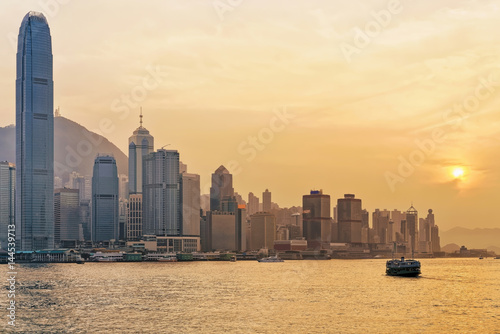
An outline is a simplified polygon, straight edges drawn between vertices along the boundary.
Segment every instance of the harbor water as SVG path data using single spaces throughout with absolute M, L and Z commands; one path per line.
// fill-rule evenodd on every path
M 422 276 L 415 278 L 385 276 L 385 260 L 318 260 L 286 261 L 282 263 L 259 263 L 255 261 L 220 262 L 134 263 L 38 264 L 18 264 L 16 282 L 16 328 L 7 324 L 7 293 L 2 297 L 3 315 L 2 332 L 39 333 L 404 333 L 500 333 L 500 260 L 489 258 L 481 260 L 476 258 L 456 259 L 422 259 Z M 7 267 L 3 265 L 3 276 L 7 278 Z

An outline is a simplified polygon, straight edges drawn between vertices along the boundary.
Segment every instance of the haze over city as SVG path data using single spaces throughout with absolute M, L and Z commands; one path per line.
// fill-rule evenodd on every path
M 274 201 L 282 206 L 300 205 L 302 196 L 312 189 L 321 189 L 335 200 L 350 192 L 363 200 L 363 207 L 370 211 L 379 208 L 406 210 L 412 203 L 422 213 L 432 207 L 440 227 L 445 230 L 455 226 L 489 228 L 498 226 L 494 212 L 500 180 L 499 163 L 494 158 L 499 149 L 498 116 L 495 112 L 499 106 L 500 60 L 498 9 L 495 2 L 441 1 L 436 4 L 427 3 L 378 1 L 370 4 L 323 1 L 278 2 L 242 1 L 233 7 L 216 7 L 217 2 L 131 1 L 71 1 L 48 8 L 45 1 L 3 1 L 0 8 L 9 15 L 1 21 L 0 58 L 0 127 L 15 123 L 15 59 L 18 21 L 30 10 L 43 11 L 50 22 L 54 60 L 54 105 L 59 106 L 62 115 L 104 135 L 126 153 L 129 135 L 138 125 L 139 109 L 143 108 L 144 124 L 155 138 L 157 149 L 164 145 L 182 152 L 181 160 L 188 165 L 189 171 L 201 175 L 202 193 L 207 193 L 211 174 L 221 164 L 234 166 L 234 188 L 241 194 L 271 189 Z M 370 32 L 374 21 L 381 28 Z

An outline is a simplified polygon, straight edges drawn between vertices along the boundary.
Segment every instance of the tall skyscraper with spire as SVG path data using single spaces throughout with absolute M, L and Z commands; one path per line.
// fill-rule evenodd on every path
M 143 158 L 154 151 L 154 137 L 150 135 L 149 131 L 143 127 L 143 120 L 142 109 L 141 107 L 140 118 L 140 126 L 134 131 L 132 136 L 129 139 L 129 189 L 129 193 L 132 194 L 142 193 L 142 176 Z
M 54 248 L 54 201 L 53 197 L 54 181 L 54 133 L 53 98 L 53 61 L 50 30 L 45 16 L 41 13 L 31 11 L 24 17 L 19 31 L 17 55 L 16 96 L 16 233 L 18 240 L 18 249 L 25 250 L 34 250 Z
M 148 154 L 154 152 L 154 137 L 150 135 L 149 131 L 143 127 L 143 116 L 141 107 L 140 116 L 140 125 L 129 139 L 129 173 L 128 186 L 129 194 L 127 206 L 126 229 L 126 236 L 127 240 L 137 240 L 143 235 L 143 212 L 142 208 L 143 200 L 143 160 Z

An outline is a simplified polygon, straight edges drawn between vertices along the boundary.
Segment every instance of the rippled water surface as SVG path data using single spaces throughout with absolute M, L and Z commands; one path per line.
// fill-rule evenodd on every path
M 422 259 L 422 276 L 418 278 L 389 277 L 385 275 L 385 260 L 286 261 L 282 263 L 235 262 L 147 263 L 109 263 L 18 265 L 16 331 L 27 333 L 303 333 L 500 333 L 500 259 Z M 3 333 L 7 328 L 7 312 L 3 311 Z M 7 297 L 5 292 L 2 302 L 3 310 L 7 306 Z M 6 267 L 2 266 L 6 278 Z

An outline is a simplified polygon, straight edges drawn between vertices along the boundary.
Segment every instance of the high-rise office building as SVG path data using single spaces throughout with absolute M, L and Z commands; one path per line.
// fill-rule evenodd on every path
M 212 175 L 212 184 L 210 190 L 210 211 L 221 211 L 221 201 L 223 197 L 228 196 L 234 196 L 234 192 L 232 175 L 225 167 L 221 165 Z
M 143 194 L 130 194 L 129 199 L 127 205 L 127 216 L 126 239 L 129 241 L 135 241 L 139 240 L 143 234 L 142 205 L 143 201 L 142 198 Z
M 119 201 L 118 178 L 116 160 L 111 156 L 98 156 L 95 160 L 92 179 L 92 242 L 108 241 L 112 239 L 117 240 L 119 237 L 119 227 L 118 223 L 119 211 Z
M 182 213 L 179 165 L 179 153 L 175 150 L 167 150 L 161 149 L 156 152 L 152 152 L 143 158 L 143 234 L 148 235 L 167 236 L 180 236 L 182 233 Z
M 337 200 L 337 215 L 339 232 L 338 237 L 340 242 L 349 243 L 361 243 L 362 212 L 362 203 L 361 199 L 356 199 L 354 194 L 345 194 L 344 197 Z
M 257 212 L 259 211 L 259 198 L 255 196 L 251 191 L 248 195 L 247 216 L 248 215 L 252 215 Z
M 246 241 L 247 239 L 246 235 L 247 231 L 246 206 L 247 205 L 239 204 L 237 209 L 235 213 L 235 218 L 236 240 L 236 250 L 243 251 L 247 249 L 247 245 Z
M 200 176 L 196 174 L 182 173 L 181 176 L 181 184 L 182 216 L 182 236 L 191 236 L 200 237 L 200 211 L 201 207 L 200 202 Z
M 120 174 L 118 175 L 119 179 L 119 198 L 125 200 L 127 199 L 129 194 L 128 177 L 126 174 Z
M 235 216 L 234 212 L 210 211 L 207 216 L 209 227 L 210 232 L 209 233 L 210 237 L 209 250 L 221 250 L 232 251 L 237 250 L 237 241 L 238 239 L 236 226 L 235 221 Z
M 432 252 L 439 252 L 441 251 L 440 244 L 439 229 L 437 225 L 431 227 L 431 242 Z
M 376 209 L 375 210 L 372 215 L 373 227 L 377 236 L 379 237 L 379 243 L 388 243 L 392 241 L 392 237 L 391 233 L 389 229 L 390 216 L 391 212 L 385 209 L 384 210 Z
M 309 195 L 303 195 L 303 235 L 307 241 L 309 248 L 321 248 L 322 243 L 331 243 L 331 226 L 332 220 L 330 212 L 330 195 L 323 194 L 322 190 L 312 190 Z
M 79 190 L 77 189 L 60 188 L 54 191 L 54 218 L 55 222 L 54 233 L 54 241 L 56 246 L 61 246 L 61 241 L 68 240 L 82 240 L 84 235 L 80 235 L 81 220 L 80 219 L 80 209 Z
M 91 200 L 89 199 L 80 200 L 79 210 L 80 220 L 83 232 L 83 237 L 85 241 L 91 241 L 92 239 L 92 229 L 91 225 L 92 223 L 92 219 Z M 91 196 L 88 197 L 91 198 Z
M 236 196 L 224 196 L 221 201 L 221 211 L 226 212 L 230 212 L 234 213 L 237 211 L 238 207 L 238 203 L 235 197 Z
M 393 235 L 391 236 L 392 240 L 396 241 L 396 233 L 401 233 L 401 222 L 402 220 L 406 220 L 406 213 L 395 209 L 396 210 L 391 211 L 391 221 L 394 223 L 393 228 Z
M 31 250 L 54 248 L 54 134 L 53 97 L 53 63 L 50 31 L 46 18 L 42 13 L 34 12 L 29 12 L 22 21 L 18 36 L 16 90 L 16 236 L 18 240 L 17 248 L 21 250 Z
M 7 249 L 8 239 L 8 225 L 15 225 L 15 185 L 16 175 L 15 164 L 4 161 L 0 163 L 0 232 L 0 244 L 3 249 Z
M 407 231 L 409 238 L 409 248 L 412 252 L 417 250 L 418 240 L 418 211 L 411 204 L 411 206 L 406 212 L 406 223 Z
M 143 163 L 143 158 L 154 151 L 154 139 L 146 128 L 143 127 L 143 121 L 142 110 L 141 108 L 140 121 L 140 126 L 134 131 L 132 136 L 129 139 L 129 170 L 128 168 L 129 177 L 128 184 L 130 193 L 142 193 Z
M 263 200 L 263 211 L 266 212 L 271 212 L 271 192 L 267 189 L 263 192 L 262 196 Z
M 251 250 L 258 250 L 262 248 L 273 249 L 274 247 L 274 242 L 276 238 L 276 219 L 274 214 L 266 212 L 258 212 L 250 217 L 251 243 Z

